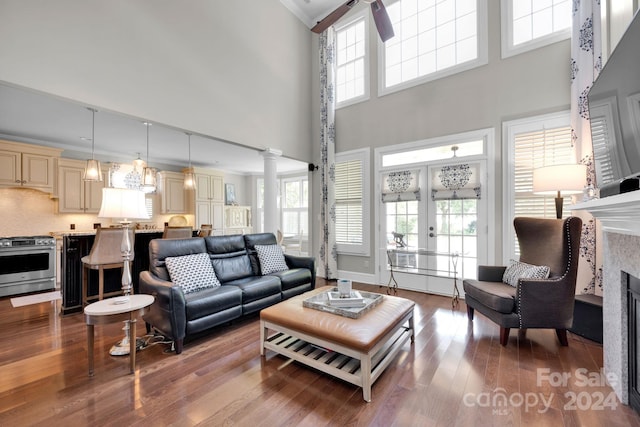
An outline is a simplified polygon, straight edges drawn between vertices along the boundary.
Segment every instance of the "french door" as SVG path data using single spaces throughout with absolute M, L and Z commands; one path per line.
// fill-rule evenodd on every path
M 408 253 L 394 254 L 392 261 L 399 269 L 394 268 L 393 275 L 400 288 L 445 295 L 451 295 L 454 291 L 454 274 L 457 279 L 458 290 L 462 291 L 462 278 L 476 278 L 478 264 L 487 263 L 487 204 L 481 193 L 476 197 L 453 198 L 458 196 L 452 193 L 447 196 L 438 196 L 434 188 L 432 177 L 437 175 L 443 164 L 438 162 L 421 167 L 420 200 L 380 202 L 379 211 L 381 218 L 380 225 L 379 282 L 383 284 L 389 283 L 390 275 L 389 260 L 387 250 L 406 245 Z M 481 176 L 486 175 L 486 160 L 476 160 L 465 164 L 471 164 Z M 422 253 L 412 253 L 412 249 L 423 249 Z

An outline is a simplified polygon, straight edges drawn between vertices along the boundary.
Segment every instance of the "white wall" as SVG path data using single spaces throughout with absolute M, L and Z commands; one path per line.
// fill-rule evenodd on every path
M 48 1 L 26 0 L 1 0 L 0 5 L 0 80 L 109 110 L 115 111 L 260 149 L 268 147 L 282 150 L 289 156 L 306 162 L 310 161 L 310 31 L 277 0 L 188 0 L 64 0 Z

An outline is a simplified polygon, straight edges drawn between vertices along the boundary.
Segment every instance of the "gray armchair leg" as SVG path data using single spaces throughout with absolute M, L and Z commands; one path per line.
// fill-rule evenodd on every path
M 506 346 L 507 345 L 510 331 L 510 328 L 500 327 L 500 343 L 502 346 Z
M 567 332 L 566 329 L 556 329 L 556 334 L 562 346 L 568 346 Z
M 178 354 L 182 353 L 183 349 L 183 339 L 178 339 L 174 341 L 176 354 Z
M 474 317 L 474 308 L 470 307 L 472 306 L 467 305 L 467 312 L 468 320 L 473 321 Z

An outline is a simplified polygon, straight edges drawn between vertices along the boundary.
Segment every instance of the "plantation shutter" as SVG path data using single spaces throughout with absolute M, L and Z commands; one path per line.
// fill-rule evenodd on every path
M 556 214 L 554 196 L 537 195 L 533 193 L 533 169 L 558 164 L 568 164 L 575 163 L 573 150 L 571 144 L 571 128 L 567 126 L 553 129 L 544 129 L 537 131 L 520 133 L 515 135 L 514 165 L 515 216 L 524 216 L 545 218 L 555 218 Z M 565 208 L 572 203 L 571 198 L 565 196 L 564 200 Z M 564 212 L 570 212 L 567 208 Z
M 335 167 L 335 194 L 336 208 L 335 212 L 336 222 L 336 243 L 349 244 L 362 244 L 363 240 L 363 165 L 361 160 L 350 160 L 342 162 L 336 162 Z
M 596 164 L 596 176 L 599 187 L 604 184 L 613 182 L 617 175 L 615 171 L 617 166 L 610 150 L 615 149 L 614 138 L 612 130 L 607 123 L 606 116 L 590 117 L 591 124 L 592 138 L 595 166 Z

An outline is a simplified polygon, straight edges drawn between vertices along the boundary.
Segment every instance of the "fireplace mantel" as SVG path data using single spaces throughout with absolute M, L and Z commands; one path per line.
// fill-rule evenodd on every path
M 601 222 L 603 231 L 629 235 L 640 236 L 640 190 L 579 203 L 570 206 L 569 210 L 584 210 L 589 212 Z

